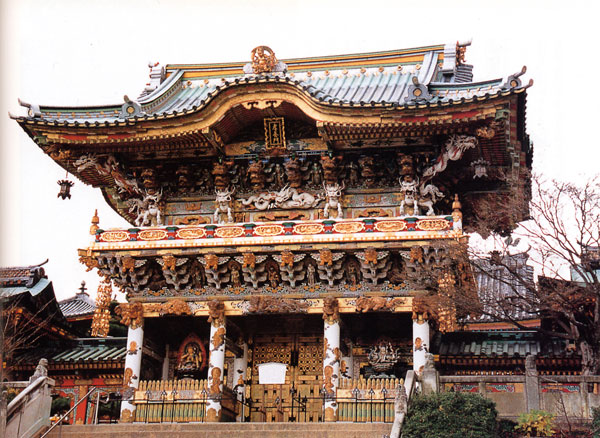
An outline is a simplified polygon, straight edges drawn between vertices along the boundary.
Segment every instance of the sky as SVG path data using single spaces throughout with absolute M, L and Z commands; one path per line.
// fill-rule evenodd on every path
M 102 229 L 129 225 L 108 206 L 99 191 L 75 179 L 71 200 L 59 200 L 57 180 L 65 178 L 65 172 L 38 148 L 7 113 L 24 114 L 16 99 L 44 105 L 94 105 L 122 103 L 124 95 L 138 96 L 148 80 L 148 61 L 164 64 L 249 61 L 251 49 L 259 45 L 270 45 L 279 59 L 389 50 L 473 40 L 466 53 L 466 62 L 474 65 L 475 81 L 505 77 L 527 66 L 524 82 L 534 78 L 534 86 L 528 90 L 527 129 L 534 144 L 534 170 L 550 178 L 578 182 L 600 172 L 600 143 L 595 129 L 600 121 L 600 109 L 593 91 L 600 65 L 597 51 L 600 41 L 597 19 L 600 7 L 594 1 L 422 1 L 281 1 L 101 0 L 0 0 L 1 34 L 0 143 L 0 266 L 24 266 L 49 261 L 45 267 L 59 300 L 74 295 L 82 280 L 86 281 L 93 297 L 100 279 L 78 262 L 77 250 L 90 244 L 89 226 L 94 210 L 98 209 Z

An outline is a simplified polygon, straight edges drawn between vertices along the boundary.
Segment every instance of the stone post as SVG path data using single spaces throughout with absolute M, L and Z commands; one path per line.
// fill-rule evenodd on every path
M 536 366 L 536 355 L 527 355 L 525 359 L 525 392 L 527 409 L 528 413 L 532 410 L 540 410 L 540 392 L 539 377 Z
M 323 388 L 325 399 L 325 421 L 333 422 L 337 420 L 337 401 L 336 396 L 339 379 L 339 371 L 341 355 L 340 347 L 340 327 L 339 304 L 336 298 L 325 298 L 323 306 L 324 332 L 323 369 Z
M 225 356 L 225 338 L 226 334 L 224 308 L 224 303 L 220 301 L 214 300 L 209 303 L 209 316 L 208 321 L 211 325 L 210 332 L 209 357 L 208 382 L 208 397 L 206 405 L 206 422 L 216 422 L 220 421 L 222 410 L 221 405 L 221 401 L 223 389 L 223 384 Z
M 120 421 L 126 423 L 134 421 L 135 405 L 132 401 L 135 395 L 135 391 L 139 385 L 139 378 L 141 370 L 142 353 L 142 349 L 144 337 L 143 324 L 143 306 L 139 303 L 134 303 L 130 304 L 122 304 L 118 306 L 116 312 L 121 315 L 121 322 L 129 326 L 127 342 L 127 354 L 125 360 L 125 367 L 123 381 L 123 385 L 125 389 L 121 406 L 121 417 Z
M 419 377 L 424 369 L 427 361 L 427 354 L 429 349 L 430 335 L 430 328 L 427 319 L 427 313 L 419 313 L 413 312 L 413 369 Z

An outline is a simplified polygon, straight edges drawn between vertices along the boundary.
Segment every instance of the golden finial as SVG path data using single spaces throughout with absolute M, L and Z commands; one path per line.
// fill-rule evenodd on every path
M 99 223 L 99 219 L 97 211 L 97 209 L 96 209 L 91 221 L 92 224 L 90 228 L 90 235 L 95 235 L 98 229 L 99 229 L 98 225 Z

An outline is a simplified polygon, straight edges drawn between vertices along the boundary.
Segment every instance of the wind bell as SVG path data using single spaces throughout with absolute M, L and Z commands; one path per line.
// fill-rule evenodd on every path
M 60 180 L 56 182 L 60 185 L 60 190 L 57 196 L 58 197 L 62 198 L 64 200 L 67 198 L 71 198 L 70 190 L 74 183 L 66 178 L 68 178 L 68 171 L 64 180 Z

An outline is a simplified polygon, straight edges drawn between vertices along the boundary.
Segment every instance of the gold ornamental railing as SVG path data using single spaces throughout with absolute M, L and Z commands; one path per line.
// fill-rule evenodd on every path
M 359 422 L 393 422 L 394 416 L 394 402 L 401 380 L 392 378 L 382 379 L 361 379 L 341 379 L 339 387 L 337 391 L 338 415 L 338 421 Z
M 136 406 L 134 421 L 139 422 L 151 423 L 174 422 L 205 422 L 205 408 L 208 395 L 207 380 L 167 380 L 165 381 L 141 381 L 132 401 Z

